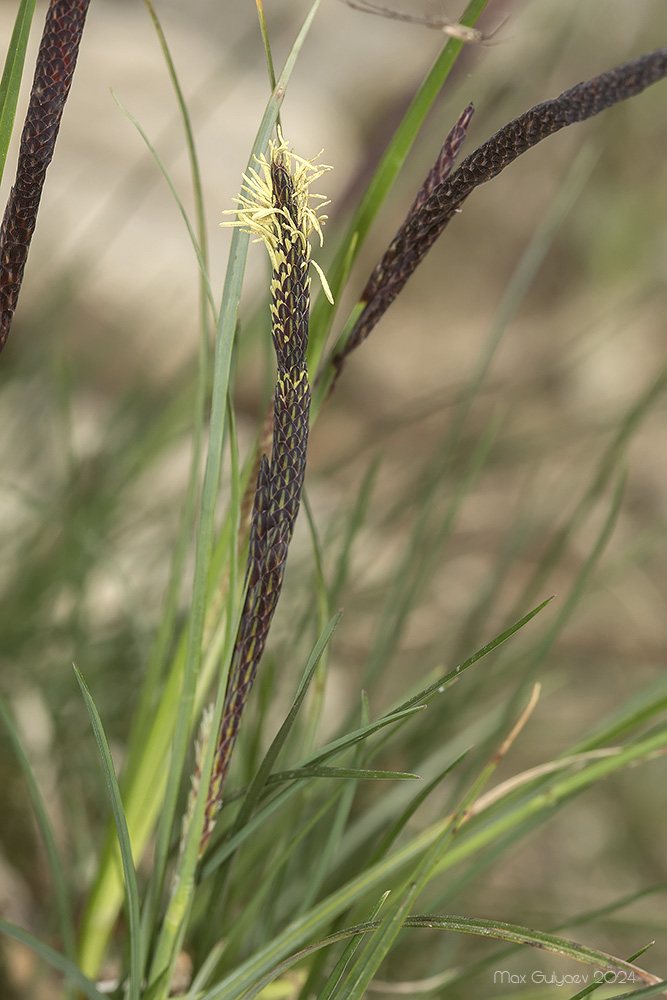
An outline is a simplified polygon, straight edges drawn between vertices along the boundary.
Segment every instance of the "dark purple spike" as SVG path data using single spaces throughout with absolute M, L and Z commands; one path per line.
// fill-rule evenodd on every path
M 667 48 L 661 48 L 568 89 L 557 98 L 537 105 L 509 123 L 462 161 L 458 169 L 436 186 L 425 199 L 419 195 L 413 207 L 368 281 L 360 300 L 366 304 L 346 344 L 332 359 L 337 377 L 348 355 L 363 342 L 402 289 L 410 276 L 467 198 L 477 186 L 493 178 L 525 151 L 566 126 L 583 121 L 616 104 L 638 94 L 667 75 Z
M 32 89 L 21 140 L 15 182 L 10 192 L 0 232 L 0 351 L 4 348 L 16 307 L 47 169 L 52 159 L 62 116 L 74 73 L 89 0 L 51 0 L 38 53 Z

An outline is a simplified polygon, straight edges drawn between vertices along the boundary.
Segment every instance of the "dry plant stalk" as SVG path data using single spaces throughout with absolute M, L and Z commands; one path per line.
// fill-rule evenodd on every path
M 421 16 L 385 7 L 370 0 L 343 0 L 349 7 L 367 13 L 377 14 L 391 19 L 409 23 L 418 24 L 441 31 L 452 39 L 466 43 L 480 44 L 485 37 L 481 30 L 461 24 L 439 15 L 429 15 Z

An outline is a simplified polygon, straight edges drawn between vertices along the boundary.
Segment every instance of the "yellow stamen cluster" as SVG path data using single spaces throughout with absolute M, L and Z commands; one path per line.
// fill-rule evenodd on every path
M 224 210 L 222 214 L 233 214 L 237 217 L 232 221 L 226 220 L 219 225 L 237 227 L 255 238 L 254 242 L 264 242 L 274 268 L 278 268 L 277 248 L 284 239 L 286 227 L 291 236 L 302 241 L 305 252 L 310 260 L 310 252 L 307 240 L 312 231 L 317 232 L 321 246 L 323 242 L 322 226 L 328 217 L 321 210 L 330 203 L 324 196 L 310 192 L 310 185 L 333 167 L 315 162 L 322 151 L 312 159 L 304 159 L 290 150 L 278 126 L 277 141 L 270 140 L 268 160 L 262 153 L 256 160 L 258 168 L 243 174 L 243 186 L 238 197 L 233 199 L 238 205 L 237 209 Z M 291 175 L 294 189 L 294 204 L 291 212 L 274 204 L 271 173 L 271 163 L 282 163 Z M 313 265 L 317 271 L 328 299 L 334 303 L 325 277 L 319 265 L 312 261 Z M 311 198 L 319 203 L 313 207 L 310 203 Z

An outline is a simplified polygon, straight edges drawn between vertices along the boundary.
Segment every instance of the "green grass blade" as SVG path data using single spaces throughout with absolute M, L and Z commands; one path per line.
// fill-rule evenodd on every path
M 408 916 L 403 924 L 405 928 L 454 930 L 458 932 L 476 934 L 482 937 L 488 936 L 566 956 L 593 966 L 605 968 L 612 972 L 621 970 L 627 973 L 653 977 L 634 965 L 635 960 L 647 949 L 642 950 L 627 961 L 590 948 L 582 949 L 576 943 L 554 935 L 544 934 L 517 925 L 452 916 L 430 915 Z M 292 955 L 278 964 L 256 984 L 241 995 L 243 1000 L 252 1000 L 264 989 L 295 965 L 311 955 L 336 943 L 350 939 L 344 955 L 353 954 L 361 941 L 363 935 L 376 931 L 380 926 L 380 921 L 371 918 L 361 923 L 343 928 Z M 625 1000 L 625 998 L 651 996 L 663 992 L 664 982 L 657 981 L 653 985 L 614 997 L 613 1000 Z M 345 963 L 341 958 L 335 968 L 344 968 Z M 452 980 L 446 979 L 441 985 L 446 987 Z M 331 996 L 330 991 L 317 996 Z M 203 1000 L 207 1000 L 212 994 L 206 994 Z M 507 949 L 501 954 L 507 956 Z
M 409 772 L 393 771 L 380 769 L 333 767 L 319 766 L 321 767 L 306 767 L 279 772 L 271 776 L 271 783 L 278 783 L 286 781 L 300 779 L 304 777 L 319 777 L 328 778 L 364 780 L 372 779 L 421 780 L 420 775 Z
M 542 585 L 564 551 L 569 540 L 591 511 L 617 470 L 620 459 L 627 449 L 629 443 L 641 424 L 648 416 L 667 390 L 667 365 L 661 365 L 656 376 L 637 397 L 620 420 L 617 431 L 602 455 L 588 487 L 565 524 L 555 537 L 540 562 L 525 589 L 521 599 L 535 593 Z
M 388 854 L 388 852 L 417 810 L 453 769 L 468 756 L 471 750 L 467 749 L 446 767 L 411 800 L 393 825 L 387 831 L 373 854 L 370 863 L 377 861 Z
M 167 173 L 152 147 L 148 144 L 170 187 L 185 222 L 200 265 L 200 329 L 199 364 L 191 461 L 185 500 L 164 603 L 164 611 L 152 650 L 133 726 L 133 734 L 128 755 L 128 767 L 123 781 L 131 782 L 132 773 L 145 750 L 145 733 L 150 728 L 160 682 L 166 666 L 168 651 L 174 634 L 176 613 L 185 564 L 193 529 L 199 485 L 200 460 L 205 415 L 209 360 L 209 315 L 215 311 L 208 275 L 208 245 L 202 185 L 196 146 L 190 116 L 167 41 L 151 0 L 144 0 L 155 29 L 176 97 L 183 126 L 190 163 L 197 232 L 195 236 L 184 208 Z M 156 880 L 150 879 L 142 914 L 142 955 L 147 956 L 150 936 L 153 932 L 160 900 L 160 888 Z
M 196 242 L 204 267 L 200 274 L 200 317 L 201 331 L 192 454 L 187 490 L 164 603 L 164 611 L 154 645 L 134 722 L 135 732 L 142 743 L 149 725 L 149 716 L 157 699 L 157 690 L 167 659 L 168 649 L 174 634 L 178 598 L 195 515 L 208 378 L 208 294 L 208 241 L 201 175 L 193 129 L 188 109 L 167 41 L 151 0 L 144 0 L 159 40 L 177 101 L 183 126 L 190 163 L 197 229 Z M 128 757 L 132 755 L 133 743 L 131 739 Z
M 266 753 L 258 770 L 247 792 L 232 832 L 235 833 L 244 826 L 252 814 L 272 772 L 276 761 L 291 731 L 321 658 L 342 616 L 341 610 L 329 622 L 319 638 L 309 657 L 303 676 L 300 682 L 292 705 L 289 712 Z
M 628 736 L 631 732 L 655 719 L 659 714 L 667 709 L 667 692 L 665 692 L 665 681 L 640 692 L 629 703 L 602 722 L 591 736 L 586 737 L 572 749 L 574 753 L 582 753 L 615 743 Z
M 298 917 L 307 911 L 319 895 L 334 858 L 339 851 L 349 819 L 356 791 L 356 783 L 350 782 L 344 786 L 328 833 L 319 851 L 317 859 L 294 915 Z M 369 703 L 366 694 L 362 691 L 360 721 L 361 726 L 367 725 L 370 717 Z M 364 755 L 364 744 L 359 743 L 356 747 L 353 760 L 355 767 L 362 763 Z
M 656 753 L 661 754 L 667 744 L 667 726 L 663 726 L 648 737 L 589 762 L 580 770 L 569 773 L 554 772 L 538 789 L 534 789 L 519 797 L 510 792 L 493 802 L 484 812 L 484 829 L 478 829 L 476 824 L 469 828 L 465 826 L 460 829 L 456 843 L 438 868 L 439 873 L 449 869 L 459 862 L 493 843 L 508 831 L 533 818 L 545 815 L 545 811 L 561 804 L 607 777 L 626 767 L 631 766 L 637 761 L 650 759 Z
M 241 807 L 229 835 L 226 839 L 224 859 L 228 863 L 235 853 L 229 849 L 242 830 L 247 827 L 268 782 L 278 757 L 290 734 L 320 661 L 343 613 L 339 612 L 327 625 L 311 653 L 290 710 L 265 755 L 246 793 Z M 222 860 L 216 852 L 216 864 L 203 868 L 202 881 L 218 866 L 218 870 L 212 891 L 212 897 L 219 901 L 224 900 L 225 889 L 230 870 L 229 863 L 222 869 Z M 241 847 L 242 839 L 236 839 L 236 848 Z M 216 902 L 216 910 L 220 911 L 221 905 Z
M 96 987 L 80 970 L 77 966 L 63 955 L 28 932 L 1 918 L 0 919 L 0 932 L 26 946 L 51 966 L 64 974 L 72 984 L 78 988 L 90 1000 L 105 1000 L 105 997 Z
M 218 942 L 211 950 L 193 978 L 185 1000 L 197 1000 L 203 993 L 215 970 L 225 946 L 225 942 Z
M 664 981 L 660 981 L 651 986 L 644 987 L 637 990 L 633 990 L 619 994 L 615 994 L 614 996 L 609 998 L 609 1000 L 642 1000 L 642 998 L 664 994 Z
M 495 754 L 466 794 L 455 812 L 448 818 L 434 842 L 404 878 L 403 884 L 380 924 L 376 933 L 368 942 L 340 992 L 340 1000 L 362 1000 L 377 971 L 389 952 L 419 896 L 431 877 L 438 863 L 446 851 L 461 821 L 498 764 L 499 758 Z
M 3 699 L 0 699 L 0 717 L 6 729 L 25 780 L 37 824 L 42 837 L 54 884 L 55 905 L 58 916 L 58 927 L 63 940 L 65 954 L 70 961 L 75 961 L 76 949 L 70 897 L 66 877 L 58 851 L 51 823 L 31 765 L 22 745 L 11 714 Z
M 207 243 L 207 232 L 201 176 L 193 129 L 188 109 L 169 47 L 160 22 L 151 0 L 144 0 L 155 29 L 174 90 L 184 128 L 187 149 L 190 161 L 195 210 L 197 221 L 197 243 L 205 266 L 203 274 L 207 272 L 207 260 L 208 256 Z
M 644 998 L 664 994 L 664 981 L 659 981 L 653 985 L 644 987 L 639 989 L 614 995 L 607 1000 L 641 1000 Z
M 338 784 L 316 810 L 306 813 L 303 807 L 303 798 L 297 800 L 296 809 L 284 813 L 284 824 L 275 826 L 276 837 L 282 836 L 281 848 L 269 865 L 264 867 L 262 880 L 252 893 L 244 893 L 243 911 L 227 937 L 227 950 L 242 951 L 244 939 L 260 925 L 266 926 L 269 937 L 271 927 L 281 926 L 276 922 L 281 919 L 276 914 L 276 902 L 280 895 L 280 890 L 287 881 L 291 867 L 297 866 L 301 871 L 306 863 L 309 869 L 308 882 L 310 886 L 312 863 L 308 855 L 313 831 L 325 821 L 344 796 L 347 786 Z M 299 822 L 293 825 L 294 815 L 299 817 Z M 329 820 L 330 825 L 335 825 L 336 819 L 334 814 L 333 821 Z
M 317 765 L 359 743 L 389 725 L 396 724 L 420 711 L 423 707 L 418 705 L 405 712 L 392 713 L 379 720 L 362 726 L 358 729 L 312 753 L 295 766 L 297 777 L 302 777 L 303 768 Z M 256 812 L 243 828 L 233 835 L 220 847 L 214 850 L 203 866 L 202 879 L 209 877 L 213 870 L 223 863 L 252 833 L 268 822 L 272 814 L 299 792 L 299 786 L 295 784 Z M 231 801 L 233 796 L 228 796 L 227 801 Z M 303 781 L 312 780 L 304 777 Z
M 165 969 L 164 973 L 155 981 L 151 985 L 142 996 L 142 1000 L 158 1000 L 158 998 L 164 990 L 168 975 L 169 975 L 169 970 Z
M 335 919 L 364 897 L 365 893 L 390 884 L 395 876 L 403 870 L 405 865 L 421 854 L 437 836 L 442 824 L 437 824 L 413 839 L 389 858 L 384 859 L 378 864 L 368 868 L 350 880 L 298 920 L 294 921 L 265 946 L 257 949 L 254 955 L 242 963 L 221 982 L 206 993 L 201 1000 L 231 1000 L 242 996 L 245 990 L 255 985 L 259 978 L 293 951 L 304 946 L 305 942 L 316 936 Z
M 363 941 L 363 935 L 353 935 L 331 973 L 322 991 L 318 993 L 318 1000 L 330 1000 L 339 982 L 342 978 L 354 955 Z M 375 921 L 376 916 L 389 894 L 385 893 L 369 913 L 364 923 L 372 925 Z
M 404 925 L 416 896 L 416 887 L 409 884 L 392 904 L 387 914 L 380 923 L 375 932 L 370 938 L 337 994 L 338 1000 L 361 1000 L 365 995 L 380 965 L 387 955 L 393 943 Z
M 5 163 L 13 129 L 26 51 L 36 0 L 21 0 L 8 49 L 0 85 L 0 181 L 3 175 Z
M 286 807 L 295 796 L 299 794 L 299 787 L 295 784 L 280 792 L 256 812 L 237 833 L 225 840 L 221 846 L 212 848 L 202 865 L 201 880 L 205 881 L 221 865 L 246 841 L 277 813 L 281 808 Z M 227 802 L 233 801 L 233 795 L 227 796 Z
M 497 636 L 462 663 L 402 703 L 395 711 L 399 711 L 411 707 L 428 703 L 431 699 L 440 694 L 460 676 L 464 671 L 505 642 L 524 627 L 552 601 L 555 597 L 549 597 Z
M 143 140 L 164 177 L 185 224 L 189 237 L 195 253 L 201 275 L 205 285 L 207 298 L 212 312 L 216 315 L 214 296 L 207 270 L 206 262 L 196 233 L 183 203 L 164 163 L 140 123 L 122 103 L 116 94 L 112 90 L 112 96 L 121 111 L 135 128 Z
M 296 765 L 299 768 L 319 764 L 353 746 L 386 727 L 400 722 L 421 711 L 424 706 L 420 704 L 400 708 L 375 721 L 362 726 L 355 730 L 327 744 L 323 747 L 309 754 Z
M 615 900 L 610 904 L 587 911 L 552 928 L 547 928 L 547 932 L 553 934 L 562 930 L 587 925 L 616 913 L 622 908 L 646 896 L 664 892 L 667 887 L 665 883 Z M 517 944 L 517 949 L 503 949 L 487 955 L 473 967 L 469 967 L 452 971 L 446 974 L 446 985 L 450 988 L 476 977 L 485 970 L 498 968 L 500 963 L 506 961 L 509 954 L 513 954 L 521 946 Z M 643 948 L 637 953 L 629 957 L 626 961 L 634 963 L 647 948 Z M 439 907 L 440 903 L 436 901 L 435 906 Z
M 526 688 L 532 685 L 534 676 L 565 626 L 579 606 L 586 587 L 610 539 L 620 512 L 625 488 L 626 476 L 624 472 L 617 483 L 609 504 L 608 510 L 604 521 L 583 564 L 580 569 L 564 601 L 557 604 L 558 610 L 553 621 L 531 656 L 531 661 L 524 673 L 523 678 L 507 708 L 505 718 L 513 712 L 517 701 L 521 699 Z
M 260 30 L 265 51 L 269 81 L 271 89 L 275 90 L 276 85 L 275 74 L 271 49 L 263 8 L 262 0 L 256 0 L 257 11 L 259 20 Z
M 369 464 L 357 494 L 352 510 L 346 519 L 344 533 L 330 590 L 330 602 L 334 607 L 339 603 L 343 588 L 348 578 L 353 545 L 362 527 L 365 522 L 381 462 L 377 455 Z
M 442 558 L 442 552 L 449 538 L 464 501 L 484 467 L 498 432 L 498 420 L 491 420 L 469 459 L 443 515 L 438 510 L 442 484 L 451 461 L 452 449 L 448 441 L 443 453 L 429 470 L 429 479 L 419 503 L 419 512 L 388 592 L 378 623 L 376 638 L 364 672 L 364 686 L 370 687 L 389 661 L 393 653 L 398 647 L 412 609 L 432 579 Z M 436 517 L 437 521 L 433 529 L 434 538 L 429 531 Z
M 315 585 L 317 616 L 317 630 L 320 634 L 331 617 L 331 605 L 328 588 L 325 580 L 323 551 L 316 525 L 314 515 L 310 505 L 307 490 L 303 490 L 302 503 L 310 533 L 315 573 Z M 302 740 L 302 753 L 309 752 L 314 746 L 323 711 L 326 680 L 328 669 L 328 650 L 325 646 L 312 690 L 311 698 Z
M 203 1000 L 231 1000 L 239 997 L 273 966 L 315 936 L 334 919 L 374 887 L 390 884 L 397 875 L 405 873 L 405 866 L 420 858 L 451 825 L 451 817 L 445 817 L 419 834 L 389 857 L 366 869 L 289 926 L 205 994 Z M 509 830 L 517 828 L 529 819 L 537 817 L 543 820 L 552 815 L 555 808 L 615 772 L 664 749 L 667 744 L 667 725 L 646 739 L 603 759 L 592 761 L 582 769 L 564 776 L 554 775 L 547 786 L 538 793 L 510 808 L 504 808 L 496 801 L 492 816 L 484 814 L 484 822 L 473 829 L 469 823 L 459 827 L 456 840 L 442 860 L 438 862 L 434 873 L 441 873 L 451 869 L 479 852 L 486 850 Z
M 539 228 L 535 232 L 514 271 L 495 315 L 486 342 L 464 391 L 461 402 L 456 411 L 451 434 L 453 445 L 458 443 L 471 411 L 473 403 L 483 385 L 507 329 L 525 298 L 565 219 L 574 206 L 591 174 L 596 158 L 590 147 L 584 146 L 578 154 Z
M 640 976 L 645 983 L 649 979 L 657 982 L 657 978 L 629 962 L 594 948 L 588 947 L 559 936 L 519 925 L 493 920 L 456 916 L 426 915 L 412 918 L 410 926 L 420 926 L 464 933 L 468 933 L 527 945 L 611 972 L 622 971 Z
M 373 932 L 379 926 L 379 922 L 373 918 L 385 901 L 389 893 L 385 892 L 377 905 L 374 906 L 371 912 L 373 916 L 361 923 L 345 927 L 306 947 L 278 964 L 269 972 L 258 980 L 253 987 L 243 992 L 241 1000 L 253 1000 L 273 982 L 307 957 L 314 956 L 320 951 L 333 945 L 347 940 L 348 942 L 343 954 L 332 971 L 323 989 L 315 994 L 307 980 L 298 999 L 316 995 L 318 1000 L 324 1000 L 332 995 L 342 974 L 356 951 L 363 941 L 363 935 Z M 267 998 L 271 994 L 267 991 Z
M 127 894 L 129 933 L 130 966 L 128 1000 L 139 1000 L 141 984 L 141 958 L 138 890 L 130 840 L 120 792 L 110 751 L 99 714 L 82 676 L 76 667 L 74 668 L 89 716 L 97 745 L 117 831 Z

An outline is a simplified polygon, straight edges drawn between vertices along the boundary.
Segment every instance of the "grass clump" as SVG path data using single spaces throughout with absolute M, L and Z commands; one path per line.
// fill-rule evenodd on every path
M 629 446 L 643 442 L 663 404 L 667 370 L 661 356 L 615 405 L 564 420 L 569 388 L 606 343 L 598 301 L 587 312 L 588 330 L 551 372 L 548 338 L 508 355 L 507 343 L 548 299 L 542 326 L 564 324 L 561 283 L 546 273 L 578 238 L 563 235 L 605 161 L 605 140 L 575 152 L 494 295 L 494 274 L 480 297 L 486 325 L 471 361 L 461 360 L 454 330 L 471 301 L 452 291 L 446 331 L 409 296 L 425 280 L 442 310 L 441 280 L 433 281 L 442 231 L 470 269 L 480 240 L 457 219 L 464 201 L 540 140 L 631 98 L 637 107 L 667 73 L 667 49 L 589 67 L 589 79 L 531 107 L 455 164 L 475 125 L 470 104 L 454 124 L 425 182 L 406 180 L 408 214 L 384 253 L 373 228 L 392 215 L 392 187 L 410 176 L 410 148 L 430 133 L 439 95 L 452 87 L 452 71 L 490 31 L 478 24 L 488 0 L 471 0 L 413 94 L 365 188 L 345 215 L 332 198 L 310 306 L 310 237 L 322 237 L 322 202 L 312 202 L 311 174 L 325 197 L 330 176 L 282 137 L 294 80 L 322 18 L 362 16 L 315 0 L 275 77 L 271 26 L 257 2 L 271 92 L 244 171 L 222 292 L 217 292 L 207 228 L 218 209 L 205 205 L 196 131 L 157 11 L 147 3 L 173 86 L 191 167 L 193 212 L 144 128 L 133 118 L 177 202 L 200 273 L 198 362 L 149 392 L 124 386 L 85 457 L 72 446 L 76 416 L 91 375 L 63 357 L 55 391 L 36 397 L 44 378 L 34 355 L 13 349 L 6 391 L 14 410 L 35 397 L 33 419 L 7 464 L 8 522 L 2 610 L 6 662 L 35 664 L 28 681 L 10 673 L 1 710 L 7 741 L 7 798 L 20 818 L 34 810 L 46 859 L 31 882 L 32 846 L 14 862 L 26 885 L 50 905 L 1 922 L 7 940 L 31 948 L 44 995 L 215 1000 L 259 996 L 360 998 L 367 995 L 470 995 L 494 995 L 525 981 L 549 990 L 603 988 L 606 996 L 661 990 L 661 952 L 643 954 L 660 929 L 659 780 L 667 738 L 665 680 L 609 624 L 630 577 L 652 607 L 653 564 L 665 541 L 662 520 L 632 519 L 635 483 Z M 419 386 L 410 396 L 364 369 L 402 340 Z M 267 243 L 271 271 L 256 310 L 241 299 L 247 248 L 253 235 Z M 433 345 L 445 334 L 457 375 L 435 391 L 422 324 Z M 49 463 L 22 488 L 54 412 L 66 461 Z M 161 501 L 164 466 L 185 441 L 191 446 L 173 497 Z M 268 373 L 250 422 L 242 406 L 244 373 L 257 365 Z M 49 747 L 29 743 L 34 698 L 56 722 Z M 365 408 L 385 415 L 342 447 L 346 408 L 356 421 Z M 626 315 L 651 298 L 637 281 L 626 290 Z M 329 421 L 339 426 L 329 455 L 317 438 Z M 353 401 L 355 365 L 366 379 L 364 397 Z M 116 614 L 103 590 L 114 581 Z M 584 283 L 570 277 L 582 304 Z

